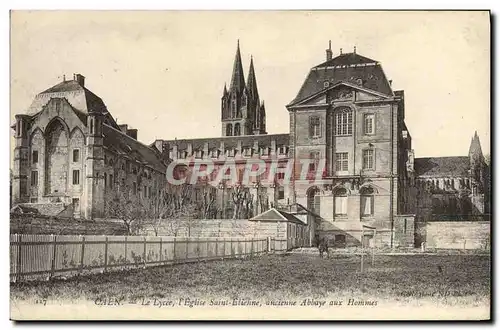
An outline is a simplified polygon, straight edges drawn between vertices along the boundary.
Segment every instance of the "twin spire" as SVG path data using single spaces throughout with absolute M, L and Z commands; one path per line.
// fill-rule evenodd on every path
M 240 95 L 246 87 L 250 94 L 254 96 L 258 96 L 258 93 L 256 80 L 253 62 L 253 56 L 251 56 L 250 66 L 248 76 L 248 81 L 245 87 L 245 81 L 243 68 L 242 64 L 240 48 L 238 39 L 236 52 L 230 86 L 229 88 L 229 92 L 235 91 Z M 224 94 L 228 93 L 227 87 L 225 83 L 224 90 Z

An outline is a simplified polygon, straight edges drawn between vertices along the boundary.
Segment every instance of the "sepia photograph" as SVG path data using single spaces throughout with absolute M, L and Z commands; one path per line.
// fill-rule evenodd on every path
M 291 11 L 164 11 L 10 10 L 10 206 L 10 319 L 14 321 L 43 320 L 432 320 L 491 320 L 491 249 L 492 192 L 491 171 L 491 14 L 488 10 L 438 11 Z

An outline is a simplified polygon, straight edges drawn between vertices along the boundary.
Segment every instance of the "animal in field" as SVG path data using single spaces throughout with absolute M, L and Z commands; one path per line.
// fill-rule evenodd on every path
M 324 253 L 326 252 L 326 255 L 328 259 L 329 257 L 329 251 L 328 242 L 326 238 L 324 236 L 319 242 L 318 246 L 320 257 L 321 258 L 323 258 Z

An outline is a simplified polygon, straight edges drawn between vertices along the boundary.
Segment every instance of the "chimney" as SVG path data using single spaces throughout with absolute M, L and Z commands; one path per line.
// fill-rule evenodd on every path
M 80 86 L 85 87 L 85 77 L 83 75 L 79 74 L 74 74 L 74 80 L 77 81 L 77 82 Z
M 128 129 L 128 125 L 126 124 L 123 124 L 119 125 L 120 130 L 125 134 L 127 134 Z
M 326 51 L 326 60 L 328 61 L 332 59 L 331 41 L 330 39 L 329 41 L 329 47 Z
M 138 130 L 136 129 L 127 129 L 127 130 L 126 134 L 136 140 L 137 140 Z
M 342 55 L 342 48 L 340 48 L 340 55 Z

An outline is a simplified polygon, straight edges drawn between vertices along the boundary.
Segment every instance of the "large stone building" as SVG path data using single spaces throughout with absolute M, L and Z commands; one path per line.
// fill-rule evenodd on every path
M 101 99 L 85 87 L 85 77 L 76 73 L 73 80 L 64 80 L 58 84 L 38 94 L 25 113 L 16 115 L 16 122 L 14 126 L 16 142 L 14 156 L 13 181 L 13 203 L 28 204 L 46 214 L 82 217 L 89 219 L 103 217 L 106 198 L 113 191 L 127 189 L 133 195 L 152 196 L 164 186 L 166 181 L 166 162 L 156 150 L 137 141 L 137 130 L 117 124 Z
M 295 98 L 287 106 L 290 126 L 289 133 L 266 134 L 266 110 L 258 90 L 253 58 L 250 63 L 247 79 L 245 77 L 238 43 L 230 85 L 224 87 L 221 99 L 221 138 L 157 139 L 149 147 L 137 141 L 137 132 L 115 122 L 101 100 L 85 88 L 82 76 L 76 75 L 74 80 L 63 82 L 38 95 L 26 115 L 16 115 L 16 149 L 13 192 L 14 202 L 33 203 L 60 203 L 73 206 L 74 211 L 83 206 L 82 216 L 89 218 L 102 216 L 102 201 L 106 190 L 120 182 L 136 195 L 141 189 L 143 196 L 151 196 L 164 186 L 167 162 L 175 162 L 181 174 L 198 166 L 198 170 L 209 160 L 215 169 L 196 185 L 200 188 L 232 164 L 238 169 L 237 180 L 226 180 L 210 188 L 216 192 L 219 211 L 215 217 L 230 218 L 236 206 L 231 194 L 242 186 L 241 175 L 248 164 L 265 163 L 265 172 L 245 183 L 248 200 L 246 217 L 250 218 L 270 208 L 306 208 L 310 240 L 324 236 L 337 245 L 359 244 L 365 231 L 375 235 L 376 245 L 413 246 L 416 223 L 429 221 L 438 216 L 452 215 L 466 217 L 471 214 L 489 214 L 489 193 L 488 172 L 477 135 L 473 139 L 468 157 L 415 158 L 410 133 L 405 122 L 405 91 L 393 89 L 379 62 L 353 52 L 340 54 L 334 57 L 330 46 L 326 51 L 326 61 L 312 67 Z M 291 177 L 289 182 L 284 169 L 290 169 Z

